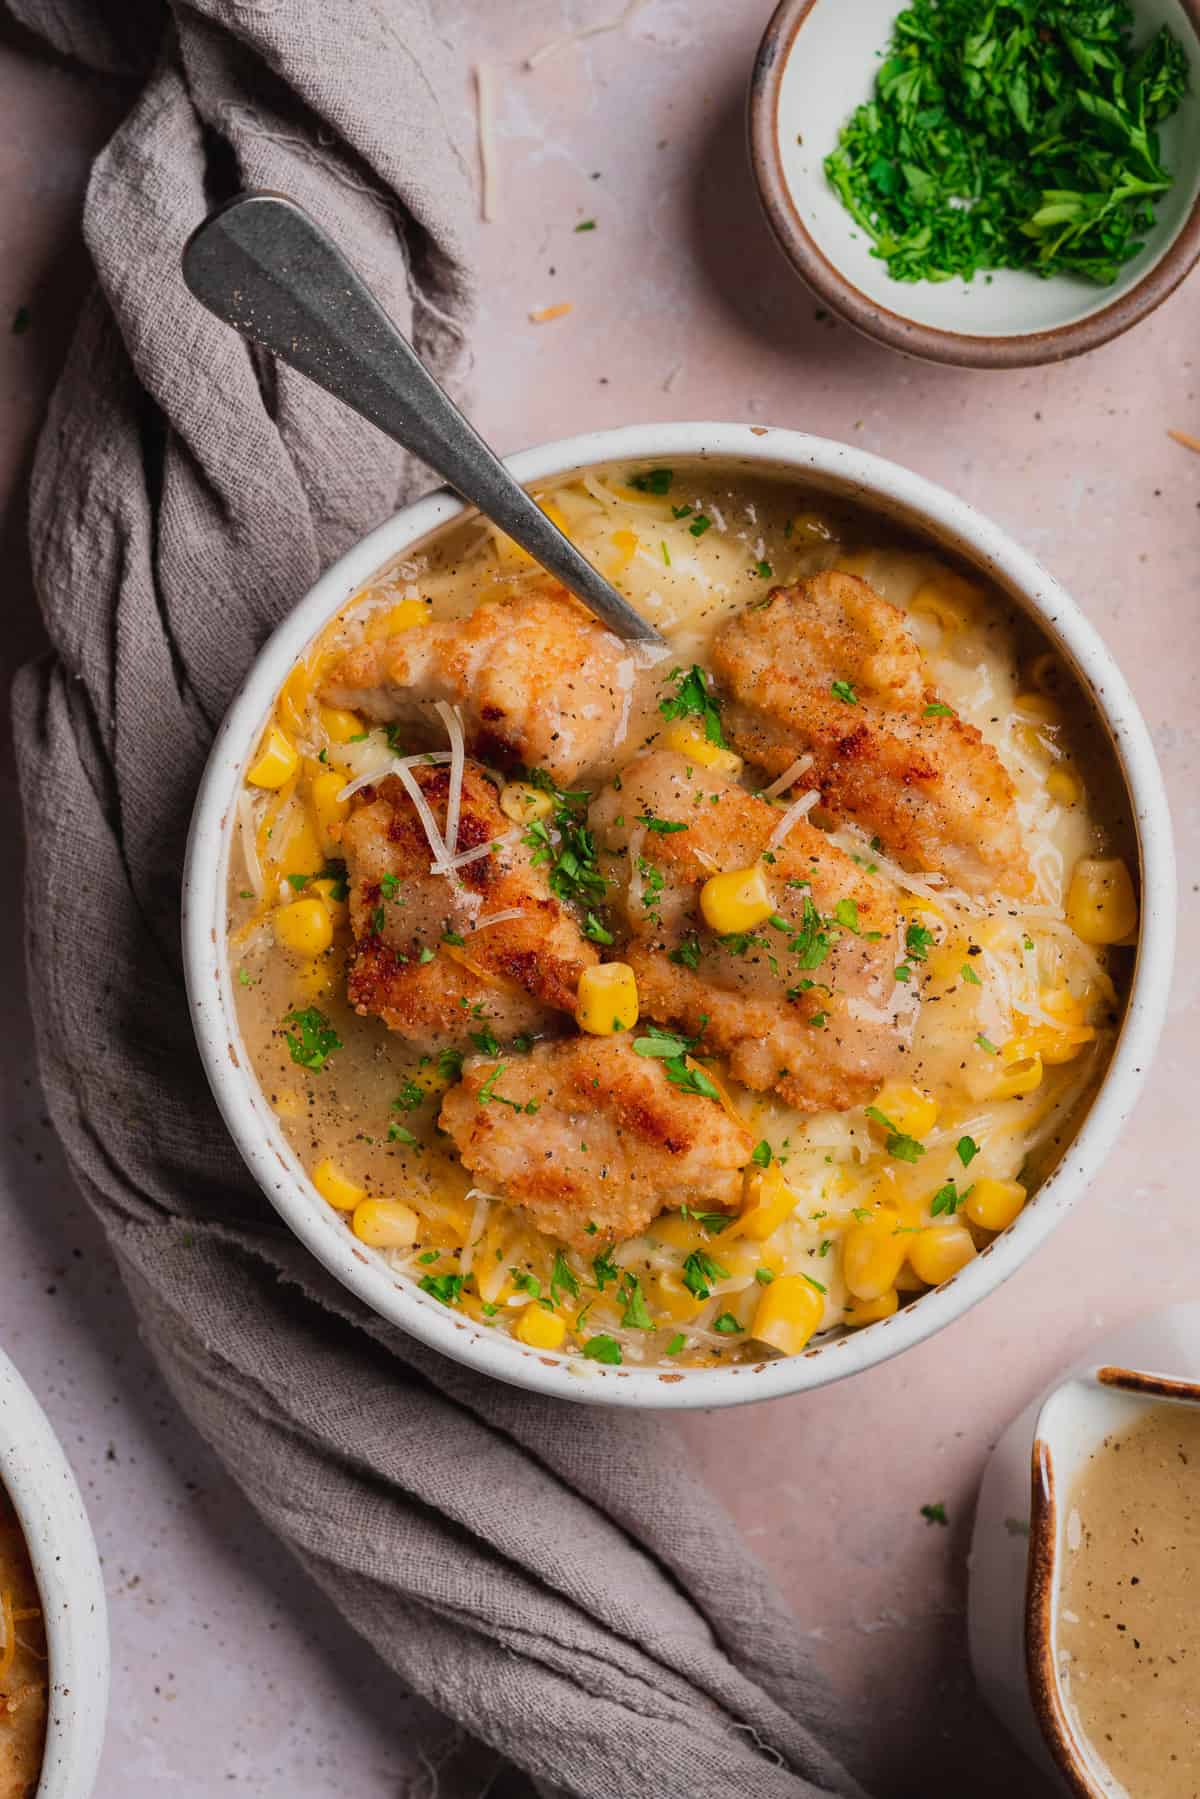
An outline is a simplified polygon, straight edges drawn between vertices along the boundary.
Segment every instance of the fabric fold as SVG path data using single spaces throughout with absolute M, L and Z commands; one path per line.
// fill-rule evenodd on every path
M 837 1755 L 835 1711 L 766 1575 L 694 1477 L 669 1419 L 566 1406 L 487 1381 L 437 1356 L 367 1312 L 287 1234 L 234 1152 L 207 1089 L 188 1021 L 178 946 L 179 879 L 190 808 L 213 732 L 259 647 L 331 559 L 429 480 L 394 445 L 288 370 L 271 367 L 189 298 L 178 271 L 184 240 L 211 205 L 243 185 L 288 191 L 331 230 L 439 377 L 450 381 L 470 316 L 471 179 L 451 125 L 456 67 L 423 0 L 179 0 L 129 11 L 125 0 L 8 0 L 14 14 L 61 52 L 145 81 L 91 176 L 83 228 L 97 275 L 41 437 L 30 498 L 34 572 L 53 654 L 19 676 L 15 705 L 18 764 L 28 829 L 28 953 L 41 1069 L 53 1121 L 118 1260 L 147 1340 L 180 1404 L 272 1530 L 397 1675 L 397 1764 L 405 1793 L 477 1799 L 506 1767 L 527 1770 L 539 1791 L 618 1799 L 643 1791 L 692 1799 L 858 1793 Z

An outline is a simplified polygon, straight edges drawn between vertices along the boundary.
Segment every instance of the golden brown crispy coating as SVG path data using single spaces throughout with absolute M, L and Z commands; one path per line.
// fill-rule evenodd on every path
M 1025 896 L 1033 883 L 1018 827 L 1013 786 L 995 751 L 973 726 L 951 714 L 928 711 L 938 703 L 920 651 L 905 627 L 903 614 L 857 576 L 827 571 L 772 593 L 727 621 L 717 633 L 712 650 L 712 669 L 733 699 L 724 713 L 726 733 L 741 753 L 777 778 L 806 751 L 814 760 L 800 779 L 820 791 L 824 810 L 881 837 L 885 852 L 911 871 L 939 871 L 965 891 Z M 846 683 L 854 701 L 834 689 Z
M 716 1100 L 672 1086 L 660 1061 L 637 1055 L 628 1036 L 608 1038 L 578 1037 L 565 1042 L 537 1046 L 531 1054 L 503 1060 L 476 1058 L 465 1067 L 463 1081 L 445 1095 L 439 1121 L 479 1186 L 526 1208 L 539 1230 L 584 1249 L 638 1235 L 664 1209 L 687 1204 L 705 1208 L 737 1206 L 754 1138 Z
M 598 958 L 567 911 L 549 891 L 544 870 L 533 866 L 519 830 L 501 813 L 493 784 L 469 761 L 464 772 L 458 840 L 460 853 L 488 843 L 499 846 L 449 876 L 430 873 L 431 847 L 408 794 L 394 775 L 363 791 L 340 836 L 349 877 L 351 919 L 356 946 L 348 977 L 349 1000 L 362 1015 L 377 1014 L 387 1026 L 426 1051 L 470 1043 L 470 1034 L 490 1030 L 498 1039 L 555 1028 L 557 1016 L 574 1014 L 579 973 Z M 444 825 L 450 778 L 449 768 L 417 765 L 412 771 L 440 827 Z M 521 916 L 489 925 L 488 919 L 515 909 Z
M 642 1013 L 702 1035 L 702 1050 L 727 1056 L 732 1076 L 755 1091 L 774 1090 L 800 1110 L 844 1109 L 861 1102 L 902 1065 L 907 1031 L 896 1009 L 897 922 L 890 891 L 801 818 L 774 850 L 768 846 L 783 813 L 722 775 L 690 766 L 683 756 L 666 750 L 644 753 L 622 771 L 621 787 L 604 790 L 590 815 L 634 938 L 625 954 L 636 973 Z M 719 937 L 705 927 L 699 908 L 700 888 L 710 876 L 760 864 L 775 907 L 772 920 L 737 936 Z M 647 818 L 687 828 L 663 833 L 642 822 Z
M 326 702 L 360 711 L 377 724 L 399 720 L 428 727 L 431 703 L 446 700 L 460 708 L 471 753 L 500 767 L 544 767 L 559 785 L 570 785 L 585 769 L 606 768 L 624 739 L 640 665 L 633 651 L 599 623 L 557 583 L 533 578 L 515 593 L 483 602 L 466 618 L 437 620 L 358 647 L 343 658 L 322 686 Z M 443 728 L 434 721 L 433 736 L 444 742 Z

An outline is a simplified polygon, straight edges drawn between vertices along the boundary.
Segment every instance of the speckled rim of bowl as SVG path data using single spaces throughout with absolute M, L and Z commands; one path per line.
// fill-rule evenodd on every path
M 106 1600 L 96 1545 L 77 1484 L 63 1450 L 41 1406 L 10 1360 L 0 1351 L 0 1481 L 9 1494 L 22 1527 L 40 1595 L 46 1630 L 50 1689 L 44 1759 L 35 1799 L 87 1799 L 93 1789 L 103 1744 L 108 1702 L 110 1660 Z
M 1060 1384 L 1041 1407 L 1032 1446 L 1029 1542 L 1024 1611 L 1026 1673 L 1030 1703 L 1047 1750 L 1075 1799 L 1111 1799 L 1123 1787 L 1111 1776 L 1106 1781 L 1092 1771 L 1090 1750 L 1082 1739 L 1065 1698 L 1059 1676 L 1057 1631 L 1064 1523 L 1059 1502 L 1060 1482 L 1053 1451 L 1053 1412 L 1069 1399 L 1070 1389 L 1084 1382 L 1151 1401 L 1200 1406 L 1200 1385 L 1106 1363 Z M 1093 1439 L 1093 1448 L 1104 1438 L 1102 1434 Z
M 960 333 L 921 323 L 883 306 L 862 291 L 826 255 L 806 227 L 795 204 L 783 167 L 777 118 L 783 74 L 799 33 L 818 0 L 780 0 L 760 43 L 751 74 L 748 98 L 748 132 L 752 171 L 767 218 L 785 256 L 813 291 L 849 325 L 891 348 L 924 359 L 966 368 L 1015 369 L 1068 360 L 1097 348 L 1133 327 L 1165 301 L 1200 260 L 1200 194 L 1170 245 L 1138 281 L 1108 305 L 1064 326 L 1009 336 Z M 1200 38 L 1200 0 L 1178 0 L 1194 31 Z
M 226 880 L 238 792 L 279 686 L 317 631 L 379 570 L 467 508 L 445 488 L 414 502 L 351 549 L 321 577 L 262 649 L 219 729 L 198 793 L 187 850 L 183 889 L 183 952 L 192 1020 L 210 1084 L 234 1141 L 278 1213 L 325 1267 L 384 1318 L 452 1358 L 518 1386 L 584 1402 L 674 1409 L 724 1406 L 807 1390 L 861 1371 L 925 1339 L 969 1309 L 1011 1275 L 1065 1216 L 1109 1151 L 1142 1086 L 1165 1013 L 1175 945 L 1175 872 L 1169 811 L 1152 743 L 1130 691 L 1100 637 L 1058 583 L 998 526 L 947 491 L 895 464 L 842 443 L 763 425 L 670 422 L 605 430 L 527 450 L 507 460 L 515 478 L 530 486 L 597 464 L 695 459 L 785 475 L 887 514 L 974 564 L 1025 610 L 1068 661 L 1106 725 L 1123 775 L 1141 849 L 1142 923 L 1128 1012 L 1106 1076 L 1070 1148 L 1019 1218 L 956 1276 L 879 1323 L 815 1345 L 798 1356 L 714 1369 L 610 1368 L 581 1358 L 537 1352 L 462 1317 L 400 1277 L 353 1238 L 342 1219 L 316 1193 L 253 1077 L 241 1040 L 226 945 Z

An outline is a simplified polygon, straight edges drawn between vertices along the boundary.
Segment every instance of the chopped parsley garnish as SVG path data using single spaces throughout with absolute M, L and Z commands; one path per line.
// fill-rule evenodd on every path
M 243 966 L 238 968 L 237 978 L 239 985 L 245 988 L 249 988 L 254 985 L 253 981 L 246 968 Z
M 440 1259 L 442 1252 L 440 1249 L 432 1249 L 421 1254 L 417 1259 L 419 1265 L 431 1265 Z
M 905 945 L 907 954 L 912 960 L 921 961 L 926 959 L 929 948 L 935 944 L 934 932 L 918 924 L 910 924 L 906 929 Z
M 728 1271 L 704 1250 L 698 1249 L 690 1253 L 684 1260 L 682 1274 L 683 1284 L 698 1300 L 707 1300 L 711 1295 L 711 1283 L 728 1277 Z
M 386 900 L 390 901 L 395 899 L 400 886 L 399 878 L 391 873 L 385 873 L 381 878 L 379 884 L 382 897 Z
M 801 1278 L 817 1291 L 823 1295 L 827 1294 L 827 1288 L 820 1282 L 810 1275 L 802 1272 Z
M 323 1070 L 329 1057 L 343 1047 L 341 1039 L 325 1015 L 316 1008 L 312 1007 L 289 1013 L 285 1019 L 285 1026 L 292 1026 L 285 1033 L 293 1063 L 317 1072 Z
M 669 1342 L 664 1352 L 668 1356 L 673 1356 L 681 1352 L 686 1346 L 686 1336 L 682 1333 L 677 1333 Z
M 833 680 L 830 690 L 833 697 L 846 704 L 852 706 L 857 704 L 857 696 L 851 683 L 845 680 Z
M 666 467 L 659 467 L 646 470 L 630 477 L 630 485 L 635 491 L 657 495 L 664 495 L 670 490 L 673 480 L 673 470 Z
M 975 1041 L 976 1045 L 987 1054 L 994 1056 L 999 1054 L 998 1048 L 983 1034 L 981 1033 L 976 1036 Z
M 583 927 L 583 934 L 590 940 L 610 947 L 614 942 L 614 935 L 604 924 L 595 912 L 589 910 L 585 916 Z
M 417 1137 L 405 1126 L 393 1121 L 389 1126 L 387 1132 L 387 1142 L 399 1142 L 410 1147 L 420 1147 Z
M 723 1312 L 713 1322 L 712 1330 L 724 1334 L 733 1334 L 740 1333 L 745 1329 L 731 1312 Z
M 496 1057 L 500 1056 L 500 1045 L 498 1041 L 489 1029 L 485 1027 L 483 1031 L 469 1033 L 471 1042 L 475 1045 L 479 1052 L 487 1056 Z
M 560 1297 L 560 1290 L 573 1297 L 578 1297 L 580 1290 L 579 1280 L 570 1268 L 562 1251 L 557 1249 L 549 1284 L 551 1297 L 556 1303 Z
M 920 1513 L 927 1523 L 948 1526 L 948 1519 L 944 1503 L 939 1502 L 930 1504 L 923 1504 L 920 1508 Z
M 754 1277 L 757 1283 L 764 1286 L 772 1283 L 775 1277 L 774 1271 L 769 1268 L 764 1266 L 756 1268 Z
M 966 1198 L 966 1194 L 959 1195 L 954 1181 L 949 1181 L 933 1195 L 930 1206 L 931 1216 L 936 1217 L 943 1214 L 953 1215 Z
M 618 1282 L 622 1271 L 612 1258 L 610 1249 L 605 1248 L 593 1259 L 592 1266 L 596 1286 L 602 1293 L 609 1281 Z
M 712 527 L 712 520 L 706 515 L 700 512 L 688 528 L 690 533 L 693 537 L 698 538 L 705 534 Z
M 595 219 L 588 219 L 578 222 L 574 227 L 575 234 L 596 230 L 596 223 Z
M 753 573 L 759 577 L 765 579 L 772 578 L 774 570 L 771 564 L 765 560 L 759 560 L 756 564 Z
M 751 1155 L 751 1160 L 760 1167 L 765 1169 L 770 1166 L 773 1152 L 769 1143 L 765 1139 L 759 1141 L 754 1148 Z
M 447 928 L 442 932 L 441 941 L 447 944 L 457 947 L 465 947 L 465 940 L 461 934 L 451 929 Z
M 968 1167 L 979 1151 L 979 1145 L 968 1135 L 963 1135 L 956 1144 L 956 1153 L 963 1167 Z
M 621 1347 L 617 1341 L 609 1335 L 602 1334 L 591 1338 L 582 1346 L 581 1354 L 584 1358 L 594 1360 L 607 1365 L 620 1365 L 622 1361 Z
M 969 964 L 963 964 L 960 971 L 961 977 L 965 982 L 978 986 L 982 985 L 980 978 L 974 971 Z
M 447 1274 L 434 1275 L 430 1274 L 422 1277 L 419 1283 L 420 1289 L 448 1306 L 454 1305 L 460 1298 L 465 1282 L 465 1277 L 461 1275 Z
M 925 1148 L 917 1139 L 902 1131 L 876 1106 L 868 1106 L 865 1110 L 866 1116 L 881 1127 L 886 1132 L 885 1149 L 889 1156 L 907 1163 L 915 1163 L 925 1152 Z
M 701 1038 L 686 1037 L 667 1031 L 656 1025 L 649 1025 L 647 1035 L 634 1039 L 633 1047 L 636 1054 L 662 1061 L 668 1080 L 674 1085 L 684 1091 L 719 1100 L 719 1091 L 708 1075 L 701 1069 L 689 1066 L 686 1060 Z
M 659 712 L 668 720 L 685 717 L 695 717 L 703 721 L 705 739 L 717 746 L 725 747 L 719 710 L 712 696 L 705 671 L 698 665 L 694 665 L 688 670 L 674 669 L 668 678 L 676 681 L 676 693 L 659 701 Z
M 422 946 L 418 954 L 418 963 L 421 965 L 426 965 L 436 960 L 436 951 L 431 947 L 427 945 Z
M 955 716 L 953 709 L 948 705 L 942 702 L 928 704 L 924 709 L 923 717 L 951 717 Z
M 665 540 L 660 540 L 660 547 L 664 564 L 669 567 L 671 566 L 671 559 L 668 546 Z
M 686 967 L 694 971 L 698 968 L 701 955 L 701 949 L 698 938 L 691 933 L 675 950 L 669 952 L 668 959 L 677 965 Z
M 381 905 L 372 910 L 370 921 L 372 931 L 377 935 L 384 930 L 386 922 L 385 908 Z
M 599 871 L 595 838 L 586 821 L 586 810 L 590 795 L 587 791 L 566 791 L 559 789 L 543 769 L 527 771 L 528 782 L 550 796 L 554 807 L 551 821 L 535 820 L 526 829 L 522 841 L 532 852 L 531 861 L 534 866 L 548 865 L 548 885 L 560 901 L 575 903 L 588 909 L 600 928 L 604 928 L 594 911 L 597 905 L 602 904 L 608 883 Z
M 639 1278 L 627 1271 L 622 1278 L 621 1291 L 623 1302 L 623 1309 L 620 1322 L 622 1327 L 649 1330 L 654 1328 L 653 1320 L 646 1306 Z
M 876 72 L 873 95 L 849 118 L 824 166 L 831 185 L 895 280 L 940 280 L 1003 268 L 1026 269 L 1044 277 L 1067 272 L 1105 286 L 1113 282 L 1155 223 L 1155 205 L 1173 181 L 1161 159 L 1157 127 L 1177 110 L 1188 88 L 1187 54 L 1164 26 L 1133 52 L 1134 13 L 1127 0 L 999 0 L 983 9 L 973 0 L 915 0 L 894 20 L 891 42 Z
M 686 821 L 675 821 L 665 820 L 651 814 L 647 813 L 638 815 L 638 822 L 643 824 L 649 831 L 661 835 L 675 834 L 682 832 L 688 828 Z
M 907 964 L 900 964 L 894 970 L 894 977 L 897 981 L 904 982 L 910 981 L 912 976 L 912 970 Z

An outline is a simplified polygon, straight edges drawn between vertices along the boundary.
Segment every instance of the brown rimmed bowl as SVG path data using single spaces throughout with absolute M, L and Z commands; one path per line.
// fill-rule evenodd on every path
M 903 0 L 780 0 L 758 50 L 749 91 L 749 140 L 753 173 L 770 225 L 786 256 L 817 297 L 844 321 L 884 345 L 927 360 L 972 368 L 1017 368 L 1061 361 L 1097 348 L 1140 322 L 1169 296 L 1200 259 L 1200 0 L 1134 0 L 1137 45 L 1165 23 L 1174 31 L 1191 62 L 1191 88 L 1176 115 L 1160 129 L 1163 158 L 1175 176 L 1143 248 L 1108 288 L 1066 274 L 1046 278 L 1010 269 L 964 281 L 906 283 L 892 279 L 869 238 L 842 205 L 825 175 L 824 162 L 854 108 L 871 97 L 876 70 Z

